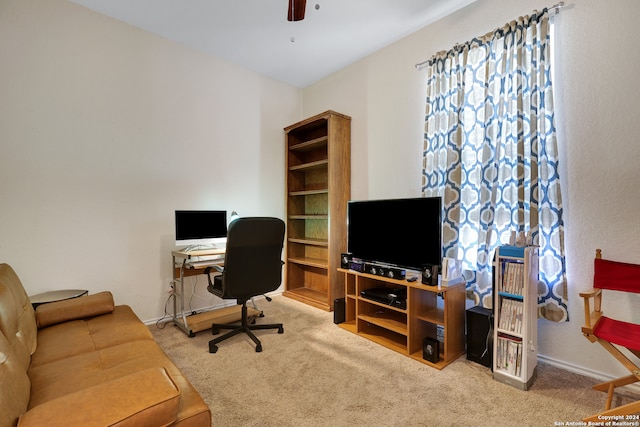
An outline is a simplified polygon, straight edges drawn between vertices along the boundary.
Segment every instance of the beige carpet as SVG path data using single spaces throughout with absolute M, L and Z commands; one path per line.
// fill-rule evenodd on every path
M 435 369 L 341 329 L 333 323 L 333 314 L 316 309 L 278 295 L 270 304 L 263 299 L 257 300 L 258 306 L 266 315 L 257 322 L 283 322 L 285 333 L 280 335 L 275 331 L 257 331 L 264 350 L 257 354 L 251 340 L 242 334 L 220 344 L 217 354 L 208 354 L 208 341 L 213 336 L 206 330 L 191 339 L 170 323 L 163 329 L 149 326 L 161 347 L 183 371 L 211 408 L 213 421 L 215 426 L 546 426 L 577 421 L 600 410 L 604 404 L 605 395 L 589 389 L 596 381 L 539 362 L 537 379 L 529 391 L 521 391 L 493 380 L 490 369 L 466 360 L 463 356 L 441 371 Z M 616 404 L 627 400 L 616 397 Z

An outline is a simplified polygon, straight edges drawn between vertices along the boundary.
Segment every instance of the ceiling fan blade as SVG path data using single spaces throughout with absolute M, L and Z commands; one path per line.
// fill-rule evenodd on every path
M 289 4 L 287 20 L 290 21 L 299 21 L 304 19 L 306 6 L 306 0 L 289 0 Z

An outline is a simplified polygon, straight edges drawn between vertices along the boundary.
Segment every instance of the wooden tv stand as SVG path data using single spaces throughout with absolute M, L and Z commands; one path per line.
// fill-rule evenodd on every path
M 423 285 L 419 279 L 412 282 L 367 274 L 345 269 L 338 269 L 345 277 L 345 322 L 340 327 L 438 369 L 443 368 L 465 353 L 465 317 L 466 299 L 464 282 L 446 287 Z M 405 310 L 364 298 L 359 294 L 363 290 L 382 286 L 405 287 L 407 291 L 407 305 Z M 426 337 L 440 340 L 439 361 L 433 363 L 423 358 L 423 342 Z

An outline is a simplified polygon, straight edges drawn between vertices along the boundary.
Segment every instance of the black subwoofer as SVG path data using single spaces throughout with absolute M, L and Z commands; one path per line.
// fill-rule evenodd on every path
M 492 368 L 493 354 L 493 310 L 477 306 L 466 310 L 466 323 L 467 335 L 466 339 L 467 347 L 467 359 L 487 367 Z
M 345 298 L 339 298 L 334 300 L 334 322 L 335 324 L 339 324 L 345 322 L 345 311 L 346 309 Z

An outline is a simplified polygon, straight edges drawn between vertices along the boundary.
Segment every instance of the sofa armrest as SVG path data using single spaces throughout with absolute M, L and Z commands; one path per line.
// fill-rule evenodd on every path
M 101 292 L 96 294 L 60 301 L 43 304 L 38 306 L 36 310 L 36 321 L 38 328 L 42 328 L 64 322 L 72 320 L 82 319 L 113 312 L 114 306 L 113 295 L 109 292 Z
M 180 391 L 164 368 L 152 368 L 109 381 L 95 386 L 54 399 L 30 409 L 19 418 L 18 427 L 37 426 L 60 427 L 73 426 L 116 426 L 120 427 L 153 426 L 168 426 L 176 421 L 180 403 Z

